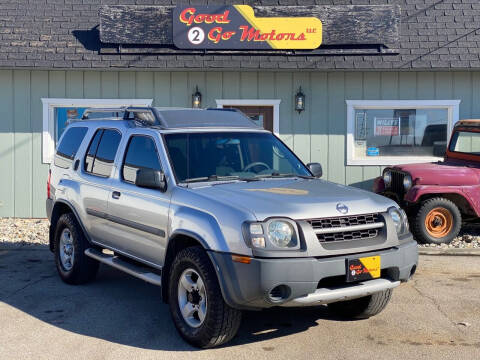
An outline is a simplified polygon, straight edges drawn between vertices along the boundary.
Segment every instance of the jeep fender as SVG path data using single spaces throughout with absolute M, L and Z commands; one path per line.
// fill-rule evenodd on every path
M 477 216 L 479 216 L 479 208 L 473 203 L 471 198 L 467 192 L 461 190 L 456 186 L 428 186 L 418 185 L 412 187 L 405 195 L 405 200 L 410 203 L 417 203 L 422 196 L 429 195 L 433 195 L 452 194 L 457 195 L 464 199 Z

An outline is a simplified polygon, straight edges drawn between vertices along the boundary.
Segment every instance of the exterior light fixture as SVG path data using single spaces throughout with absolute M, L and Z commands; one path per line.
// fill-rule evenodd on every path
M 299 114 L 303 111 L 305 110 L 305 95 L 302 91 L 301 87 L 300 86 L 295 96 L 295 110 L 298 111 Z
M 200 108 L 201 106 L 201 100 L 202 96 L 198 89 L 198 86 L 196 86 L 196 90 L 195 93 L 192 94 L 192 108 Z

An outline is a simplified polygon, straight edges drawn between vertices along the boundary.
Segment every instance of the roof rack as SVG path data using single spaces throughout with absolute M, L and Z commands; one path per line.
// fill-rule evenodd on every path
M 105 120 L 117 120 L 130 121 L 137 126 L 153 127 L 160 129 L 187 128 L 191 127 L 195 128 L 199 127 L 203 128 L 214 127 L 245 128 L 257 128 L 258 126 L 247 116 L 237 109 L 226 108 L 211 108 L 203 109 L 181 108 L 161 108 L 141 106 L 122 106 L 118 107 L 97 108 L 95 107 L 86 109 L 81 119 L 72 121 Z M 102 116 L 97 115 L 102 114 Z

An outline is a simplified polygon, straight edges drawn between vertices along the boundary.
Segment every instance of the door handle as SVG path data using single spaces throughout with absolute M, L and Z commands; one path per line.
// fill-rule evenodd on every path
M 121 193 L 117 191 L 113 191 L 112 194 L 112 198 L 115 199 L 119 199 L 121 195 Z
M 78 158 L 74 163 L 74 170 L 75 172 L 78 168 L 80 162 Z

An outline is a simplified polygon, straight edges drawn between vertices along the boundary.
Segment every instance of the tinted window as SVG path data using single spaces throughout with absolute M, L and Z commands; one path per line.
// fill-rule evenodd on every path
M 106 129 L 104 130 L 98 130 L 93 139 L 89 147 L 85 161 L 85 171 L 90 172 L 93 174 L 106 177 L 110 176 L 117 150 L 121 139 L 121 135 L 118 131 Z
M 310 175 L 307 169 L 283 143 L 270 133 L 228 132 L 210 133 L 182 133 L 165 135 L 167 149 L 178 181 L 186 181 L 205 180 L 205 178 L 235 177 L 244 178 L 306 175 Z
M 100 130 L 97 130 L 88 148 L 87 153 L 85 158 L 84 169 L 87 172 L 92 172 L 95 155 L 97 150 L 100 139 L 103 133 L 103 129 L 98 129 Z
M 87 129 L 86 127 L 74 127 L 69 129 L 68 129 L 58 146 L 57 151 L 55 157 L 55 165 L 64 168 L 68 168 L 71 164 L 81 143 L 86 135 Z
M 132 136 L 129 142 L 122 171 L 122 175 L 124 180 L 131 183 L 135 183 L 136 176 L 138 169 L 146 169 L 161 170 L 160 161 L 159 163 L 158 155 L 154 140 L 152 138 L 144 136 Z

